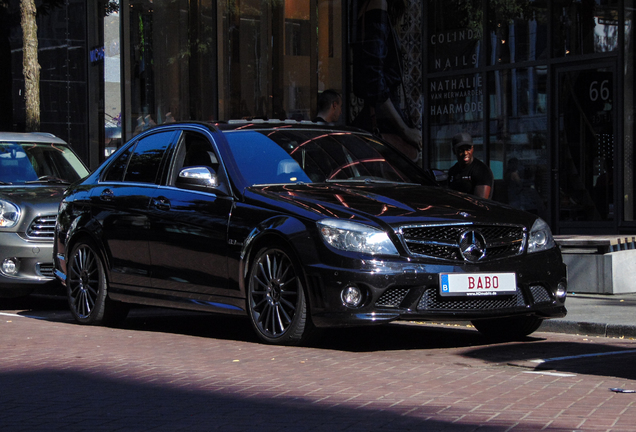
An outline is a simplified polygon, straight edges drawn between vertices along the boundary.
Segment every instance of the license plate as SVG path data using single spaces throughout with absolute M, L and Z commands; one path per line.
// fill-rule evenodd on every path
M 440 294 L 443 296 L 487 296 L 508 295 L 515 294 L 517 290 L 516 277 L 516 273 L 440 273 Z

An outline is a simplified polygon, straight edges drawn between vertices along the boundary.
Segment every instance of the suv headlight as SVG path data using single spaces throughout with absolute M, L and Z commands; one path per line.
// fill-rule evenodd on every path
M 555 242 L 550 229 L 546 222 L 540 218 L 534 223 L 530 232 L 528 242 L 528 253 L 532 253 L 547 250 L 555 246 Z
M 363 224 L 344 220 L 334 219 L 325 219 L 317 222 L 319 230 L 324 240 L 330 245 L 337 249 L 347 251 L 365 253 L 375 255 L 400 255 L 386 232 L 377 228 Z
M 4 200 L 0 200 L 0 227 L 10 228 L 16 225 L 20 218 L 20 208 L 16 205 L 10 202 Z

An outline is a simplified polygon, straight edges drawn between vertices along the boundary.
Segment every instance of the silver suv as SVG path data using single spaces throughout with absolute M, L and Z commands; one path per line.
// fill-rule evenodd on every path
M 51 134 L 45 133 L 22 133 L 0 132 L 0 297 L 15 297 L 28 295 L 38 287 L 45 287 L 56 284 L 53 271 L 53 242 L 57 211 L 64 191 L 72 183 L 88 175 L 89 171 L 67 143 Z

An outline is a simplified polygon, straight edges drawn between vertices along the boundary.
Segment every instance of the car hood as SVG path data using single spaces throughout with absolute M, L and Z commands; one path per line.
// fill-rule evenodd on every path
M 56 210 L 68 185 L 34 185 L 32 186 L 20 186 L 0 187 L 0 198 L 21 206 L 32 205 L 42 205 L 53 204 Z
M 269 205 L 282 206 L 281 210 L 301 211 L 317 219 L 328 217 L 381 221 L 393 225 L 433 222 L 468 222 L 507 223 L 531 225 L 537 217 L 491 200 L 480 199 L 470 195 L 442 188 L 407 184 L 356 184 L 334 183 L 332 184 L 309 184 L 265 186 L 248 188 L 247 198 L 269 201 Z
M 20 223 L 12 229 L 7 231 L 25 231 L 28 226 L 35 217 L 43 216 L 56 215 L 62 198 L 67 185 L 49 185 L 17 186 L 13 185 L 9 187 L 5 186 L 0 187 L 0 199 L 7 200 L 20 207 L 21 215 Z

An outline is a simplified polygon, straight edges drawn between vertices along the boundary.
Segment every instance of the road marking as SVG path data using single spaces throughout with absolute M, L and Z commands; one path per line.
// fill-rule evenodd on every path
M 42 317 L 26 315 L 21 315 L 8 313 L 4 313 L 0 312 L 0 315 L 4 316 L 17 317 L 23 317 L 28 318 L 45 320 L 47 318 Z
M 570 356 L 557 357 L 546 359 L 538 359 L 530 360 L 530 362 L 540 364 L 547 362 L 551 362 L 556 361 L 577 359 L 581 358 L 598 357 L 603 356 L 614 355 L 629 354 L 636 353 L 636 350 L 627 350 L 623 351 L 617 351 L 597 353 L 585 354 Z
M 553 372 L 533 371 L 526 371 L 522 373 L 535 374 L 546 375 L 550 376 L 563 377 L 572 377 L 576 376 L 576 374 L 562 373 Z

